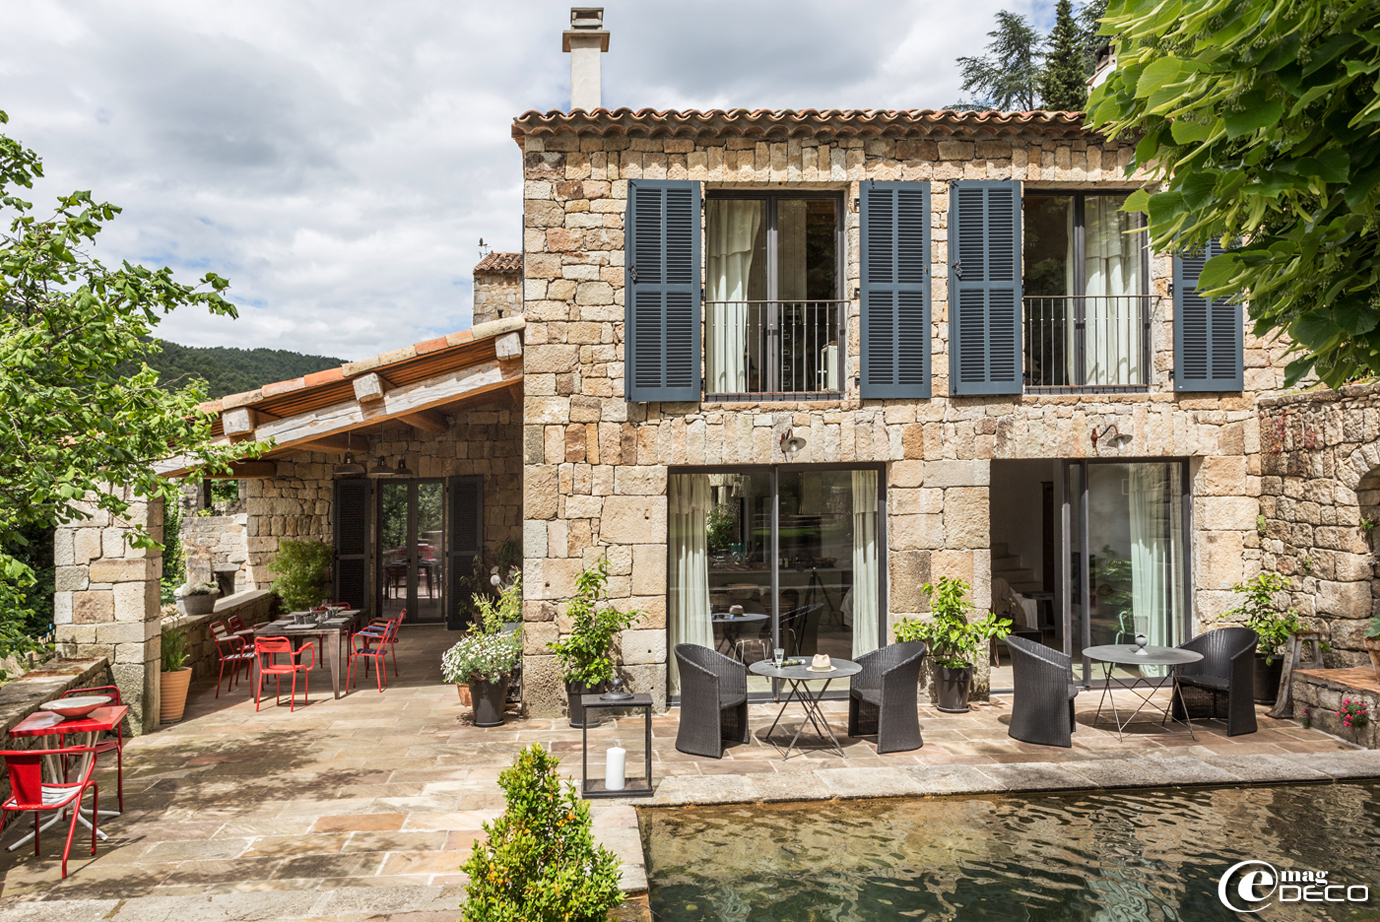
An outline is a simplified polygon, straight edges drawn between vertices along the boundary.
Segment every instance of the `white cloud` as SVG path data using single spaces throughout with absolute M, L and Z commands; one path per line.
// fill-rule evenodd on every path
M 480 236 L 500 250 L 521 248 L 521 157 L 510 135 L 511 118 L 527 110 L 565 107 L 568 101 L 568 58 L 560 52 L 560 33 L 568 24 L 569 3 L 380 2 L 218 2 L 123 0 L 119 4 L 30 0 L 9 10 L 0 76 L 0 107 L 12 117 L 6 131 L 43 156 L 48 178 L 33 194 L 38 203 L 76 187 L 123 206 L 124 212 L 101 238 L 100 257 L 171 265 L 186 281 L 210 269 L 228 277 L 242 317 L 234 322 L 186 311 L 164 321 L 162 336 L 185 344 L 265 346 L 357 358 L 461 328 L 469 320 L 470 278 Z M 754 2 L 711 0 L 691 5 L 609 0 L 604 18 L 613 38 L 604 62 L 604 102 L 638 108 L 922 108 L 942 106 L 960 96 L 954 57 L 979 51 L 1000 8 L 1047 18 L 1050 3 L 1037 0 L 971 0 L 961 6 L 929 0 Z

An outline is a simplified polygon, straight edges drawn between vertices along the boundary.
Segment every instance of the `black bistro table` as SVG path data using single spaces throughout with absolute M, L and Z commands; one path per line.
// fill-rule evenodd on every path
M 342 664 L 348 663 L 350 637 L 363 612 L 359 609 L 347 609 L 319 623 L 297 624 L 292 616 L 257 626 L 254 630 L 256 637 L 288 637 L 295 641 L 312 637 L 319 638 L 319 647 L 324 653 L 330 669 L 334 697 L 338 699 L 341 695 Z M 260 660 L 256 653 L 253 664 L 254 679 L 257 689 L 259 678 Z
M 748 668 L 753 674 L 787 682 L 790 689 L 773 723 L 764 736 L 769 742 L 787 706 L 794 700 L 799 702 L 804 710 L 804 718 L 783 754 L 783 761 L 789 758 L 807 721 L 813 725 L 821 737 L 830 741 L 841 757 L 845 754 L 820 708 L 820 701 L 833 679 L 850 677 L 861 672 L 863 668 L 853 660 L 833 659 L 831 672 L 814 671 L 804 664 L 778 667 L 768 660 L 750 664 Z M 817 692 L 812 692 L 808 683 L 818 681 L 824 682 Z M 781 747 L 773 741 L 779 752 Z
M 1094 726 L 1100 716 L 1103 705 L 1111 697 L 1111 708 L 1120 741 L 1126 726 L 1148 705 L 1154 710 L 1159 708 L 1150 697 L 1169 683 L 1171 690 L 1171 703 L 1177 686 L 1180 667 L 1203 660 L 1202 654 L 1181 648 L 1146 645 L 1143 649 L 1134 644 L 1112 644 L 1087 647 L 1082 651 L 1090 660 L 1103 664 L 1105 682 L 1097 713 L 1094 718 Z M 1115 665 L 1130 666 L 1166 666 L 1165 674 L 1152 686 L 1136 685 L 1135 680 L 1112 676 L 1112 670 Z M 1110 693 L 1115 690 L 1129 690 L 1141 700 L 1134 711 L 1123 721 L 1116 707 L 1115 698 Z M 1169 720 L 1181 721 L 1188 726 L 1191 737 L 1196 740 L 1189 715 L 1185 709 L 1183 720 L 1173 716 L 1170 705 L 1166 704 L 1162 709 L 1163 714 L 1162 725 Z M 1113 680 L 1120 684 L 1113 687 Z

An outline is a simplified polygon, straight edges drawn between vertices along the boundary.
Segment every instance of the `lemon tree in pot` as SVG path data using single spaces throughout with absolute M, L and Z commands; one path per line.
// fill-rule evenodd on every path
M 579 700 L 582 695 L 599 691 L 614 675 L 614 666 L 611 654 L 614 640 L 619 633 L 629 627 L 641 613 L 636 611 L 621 612 L 607 604 L 605 592 L 608 578 L 606 557 L 601 557 L 598 562 L 582 571 L 577 577 L 575 595 L 568 602 L 565 615 L 571 621 L 571 630 L 567 635 L 546 645 L 555 653 L 566 687 L 571 726 L 577 728 L 585 726 L 585 712 Z
M 979 650 L 992 638 L 1004 638 L 1011 630 L 1012 622 L 990 612 L 980 619 L 969 621 L 970 615 L 976 610 L 967 596 L 970 586 L 961 579 L 941 577 L 936 584 L 926 583 L 921 588 L 930 603 L 930 618 L 926 620 L 906 618 L 895 626 L 897 641 L 924 641 L 935 665 L 936 705 L 940 711 L 958 713 L 967 712 L 974 662 Z
M 184 629 L 169 629 L 163 631 L 161 637 L 160 708 L 160 722 L 169 722 L 180 720 L 183 715 L 193 669 L 185 664 L 189 657 L 186 644 L 186 634 Z

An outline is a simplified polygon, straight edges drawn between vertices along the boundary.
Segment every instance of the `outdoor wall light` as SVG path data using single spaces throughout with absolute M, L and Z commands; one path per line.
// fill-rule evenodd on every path
M 387 467 L 382 456 L 379 456 L 368 470 L 367 475 L 372 478 L 389 477 L 394 476 L 394 470 Z
M 797 453 L 806 446 L 806 440 L 802 437 L 793 436 L 793 430 L 787 429 L 781 437 L 780 444 L 782 452 L 787 455 L 793 455 Z

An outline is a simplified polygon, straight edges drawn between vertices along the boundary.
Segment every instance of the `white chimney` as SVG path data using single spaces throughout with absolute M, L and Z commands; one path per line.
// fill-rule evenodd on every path
M 603 8 L 571 8 L 571 29 L 563 33 L 563 51 L 571 54 L 571 109 L 590 111 L 601 107 L 601 54 L 608 51 L 610 33 L 603 29 Z

